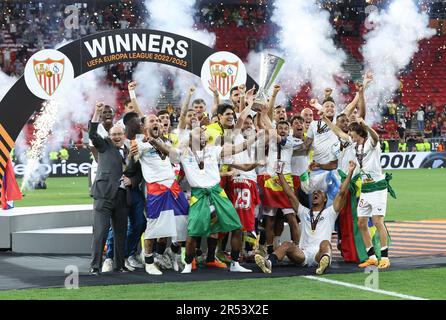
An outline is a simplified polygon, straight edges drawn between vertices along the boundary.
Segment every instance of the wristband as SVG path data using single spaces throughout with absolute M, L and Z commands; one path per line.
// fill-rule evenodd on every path
M 136 94 L 134 90 L 129 90 L 129 95 L 131 100 L 136 99 Z

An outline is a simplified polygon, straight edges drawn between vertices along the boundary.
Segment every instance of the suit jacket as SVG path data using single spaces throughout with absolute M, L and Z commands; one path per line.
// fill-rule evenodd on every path
M 131 157 L 125 164 L 126 169 L 123 172 L 123 161 L 119 150 L 110 138 L 102 138 L 97 132 L 98 123 L 94 123 L 90 122 L 89 131 L 89 135 L 92 142 L 98 152 L 98 168 L 96 178 L 93 184 L 92 189 L 93 199 L 106 199 L 110 200 L 115 198 L 120 185 L 120 180 L 123 174 L 124 175 L 130 178 L 132 182 L 131 188 L 126 187 L 127 195 L 127 205 L 131 206 L 131 194 L 130 189 L 133 188 L 138 188 L 142 178 L 141 169 L 139 163 L 135 163 Z

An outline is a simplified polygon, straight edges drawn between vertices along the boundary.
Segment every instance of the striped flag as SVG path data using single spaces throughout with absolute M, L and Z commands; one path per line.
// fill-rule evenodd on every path
M 0 199 L 1 205 L 3 210 L 7 210 L 14 207 L 13 202 L 15 200 L 20 200 L 23 198 L 16 180 L 11 160 L 9 158 L 6 167 L 4 177 L 3 176 L 1 187 L 1 194 Z
M 349 187 L 348 195 L 349 201 L 347 199 L 346 204 L 342 209 L 340 215 L 340 224 L 342 241 L 341 242 L 341 250 L 342 256 L 345 262 L 362 262 L 368 259 L 367 251 L 364 244 L 358 225 L 357 210 L 359 195 L 360 195 L 361 181 L 358 174 L 357 176 L 353 177 Z M 379 234 L 373 225 L 371 219 L 369 219 L 369 229 L 377 258 L 381 259 L 381 248 Z M 342 182 L 345 180 L 346 176 L 341 170 L 338 170 Z M 387 242 L 389 247 L 391 243 L 391 239 L 389 234 L 387 231 Z

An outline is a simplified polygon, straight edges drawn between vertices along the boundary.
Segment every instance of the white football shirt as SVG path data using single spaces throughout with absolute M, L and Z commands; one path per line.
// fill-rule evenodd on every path
M 300 139 L 294 137 L 288 136 L 285 141 L 281 145 L 281 157 L 280 161 L 284 162 L 283 174 L 287 174 L 291 173 L 291 163 L 293 151 L 299 146 L 303 143 Z M 267 171 L 268 175 L 272 176 L 276 176 L 276 170 L 275 165 L 278 159 L 278 150 L 277 143 L 271 143 L 271 140 L 269 146 L 269 151 L 267 159 Z
M 187 179 L 191 187 L 208 188 L 212 187 L 221 182 L 220 179 L 219 162 L 221 158 L 221 154 L 222 146 L 206 146 L 203 150 L 195 152 L 199 160 L 203 159 L 204 163 L 204 169 L 200 171 L 196 156 L 188 149 L 183 150 L 180 155 L 180 160 Z
M 329 206 L 323 210 L 321 215 L 316 226 L 314 234 L 312 232 L 311 226 L 310 209 L 305 207 L 300 204 L 298 210 L 298 215 L 301 222 L 301 229 L 302 231 L 299 246 L 302 250 L 307 250 L 318 251 L 319 246 L 322 241 L 326 240 L 331 242 L 331 239 L 338 213 L 334 210 L 333 206 Z M 317 219 L 316 218 L 320 212 L 316 210 L 313 214 L 313 219 Z
M 382 172 L 381 161 L 380 163 L 381 155 L 381 149 L 379 141 L 374 148 L 372 144 L 372 140 L 370 136 L 368 136 L 364 144 L 365 145 L 361 145 L 355 144 L 355 150 L 358 163 L 360 167 L 361 178 L 363 183 L 372 182 L 377 182 L 384 179 L 384 176 Z M 362 156 L 362 161 L 360 160 Z
M 140 158 L 139 160 L 140 162 L 143 176 L 145 181 L 149 183 L 158 182 L 166 182 L 166 185 L 170 186 L 173 181 L 175 174 L 172 165 L 168 156 L 166 156 L 164 160 L 162 159 L 156 150 L 151 144 L 147 142 L 143 142 L 138 138 L 136 139 Z
M 310 126 L 307 132 L 307 137 L 313 139 L 312 147 L 314 151 L 313 156 L 313 160 L 318 163 L 322 164 L 326 164 L 334 160 L 331 150 L 332 146 L 338 141 L 338 137 L 334 133 L 322 120 L 321 120 L 311 122 Z

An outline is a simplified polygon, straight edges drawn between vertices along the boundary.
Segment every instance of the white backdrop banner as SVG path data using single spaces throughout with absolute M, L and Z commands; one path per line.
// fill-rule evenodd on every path
M 407 169 L 430 168 L 446 168 L 446 152 L 400 152 L 398 153 L 383 153 L 381 156 L 381 164 L 383 169 Z

